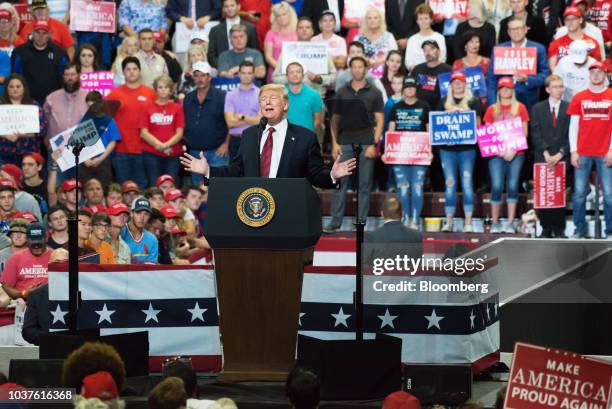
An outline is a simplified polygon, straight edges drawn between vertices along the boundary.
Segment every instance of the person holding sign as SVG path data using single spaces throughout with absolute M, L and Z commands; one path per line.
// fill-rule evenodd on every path
M 442 145 L 440 149 L 440 158 L 445 180 L 445 206 L 446 220 L 442 228 L 442 232 L 452 232 L 457 199 L 457 183 L 460 175 L 463 197 L 463 206 L 465 217 L 463 232 L 473 232 L 472 217 L 474 202 L 473 177 L 476 154 L 476 147 L 472 145 Z M 447 97 L 441 101 L 438 110 L 450 112 L 475 110 L 477 125 L 479 125 L 483 110 L 480 100 L 473 95 L 467 86 L 467 78 L 462 72 L 454 72 L 451 77 L 450 85 Z
M 423 204 L 423 188 L 427 170 L 427 166 L 419 165 L 393 165 L 392 169 L 394 173 L 402 207 L 404 209 L 403 222 L 413 229 L 419 229 L 419 221 Z M 428 131 L 428 126 L 430 107 L 427 103 L 417 98 L 417 84 L 415 78 L 407 77 L 404 81 L 402 93 L 403 99 L 392 107 L 389 117 L 389 132 L 398 131 L 419 132 Z M 383 153 L 382 161 L 386 163 L 386 158 Z
M 514 220 L 517 206 L 520 175 L 525 156 L 524 152 L 508 149 L 495 156 L 491 157 L 488 162 L 491 185 L 491 208 L 492 222 L 491 233 L 499 233 L 503 232 L 511 234 L 516 233 L 514 226 Z M 498 83 L 497 102 L 490 106 L 484 116 L 484 122 L 489 124 L 518 117 L 522 120 L 523 133 L 526 137 L 528 130 L 529 115 L 525 106 L 516 100 L 512 78 L 508 77 L 501 77 Z M 503 229 L 499 220 L 501 208 L 502 195 L 504 188 L 504 180 L 506 181 L 507 197 L 507 224 Z

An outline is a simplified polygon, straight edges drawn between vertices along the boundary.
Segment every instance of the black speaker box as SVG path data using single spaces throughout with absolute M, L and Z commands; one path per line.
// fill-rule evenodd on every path
M 472 376 L 471 365 L 467 364 L 411 364 L 404 367 L 404 389 L 409 393 L 417 397 L 420 401 L 422 405 L 431 405 L 436 404 L 454 406 L 458 406 L 471 398 L 472 392 Z
M 318 375 L 321 383 L 321 400 L 347 400 L 380 399 L 401 388 L 401 351 L 402 339 L 377 333 L 376 339 L 359 341 L 353 340 L 322 340 L 302 335 L 298 336 L 298 365 L 312 371 Z
M 57 388 L 62 387 L 62 377 L 63 359 L 11 359 L 9 366 L 9 379 L 13 382 L 28 388 Z

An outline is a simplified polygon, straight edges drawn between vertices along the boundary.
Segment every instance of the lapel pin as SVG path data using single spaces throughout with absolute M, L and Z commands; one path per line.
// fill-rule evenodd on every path
M 294 141 L 295 141 L 295 137 L 291 137 L 291 140 Z

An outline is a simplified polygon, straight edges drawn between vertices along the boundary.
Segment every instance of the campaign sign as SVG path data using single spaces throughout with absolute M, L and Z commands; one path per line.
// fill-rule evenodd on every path
M 79 163 L 83 163 L 87 160 L 102 154 L 105 150 L 104 144 L 100 138 L 96 127 L 92 119 L 80 123 L 58 134 L 49 140 L 53 151 L 60 149 L 61 155 L 57 162 L 60 169 L 63 172 L 76 166 L 75 157 L 70 146 L 68 144 L 72 138 L 76 139 L 82 142 L 86 145 L 79 155 Z
M 34 19 L 29 9 L 30 9 L 30 5 L 26 3 L 22 3 L 24 4 L 13 4 L 13 6 L 17 12 L 19 16 L 20 23 L 19 30 L 20 31 L 26 23 L 33 21 L 34 21 Z
M 504 409 L 548 409 L 552 408 L 583 409 L 606 409 L 610 407 L 610 392 L 612 384 L 612 363 L 605 361 L 566 351 L 532 345 L 519 342 L 515 344 L 512 366 L 509 377 L 504 405 Z
M 496 46 L 494 49 L 494 75 L 513 75 L 518 74 L 533 75 L 537 73 L 537 49 L 534 47 L 524 47 L 520 48 L 516 47 L 502 47 Z
M 428 132 L 387 132 L 385 135 L 385 152 L 386 164 L 401 165 L 430 165 L 432 157 L 431 150 L 431 144 Z
M 115 33 L 116 29 L 116 6 L 115 2 L 78 0 L 72 0 L 70 3 L 70 31 L 83 32 Z
M 560 161 L 551 169 L 544 163 L 535 163 L 533 172 L 534 182 L 534 208 L 538 209 L 557 208 L 562 208 L 566 207 L 566 162 Z
M 216 77 L 212 79 L 212 85 L 216 88 L 228 92 L 235 88 L 237 88 L 240 84 L 240 79 L 237 75 L 233 77 Z
M 289 41 L 282 42 L 282 73 L 286 75 L 287 66 L 291 63 L 298 62 L 302 65 L 304 72 L 308 71 L 315 74 L 328 74 L 328 59 L 327 44 L 323 42 Z
M 466 19 L 468 18 L 468 0 L 429 0 L 429 4 L 433 11 L 434 19 L 449 19 L 453 18 Z
M 101 71 L 97 72 L 81 73 L 80 76 L 80 85 L 82 89 L 89 91 L 96 91 L 100 92 L 103 97 L 106 97 L 112 90 L 115 86 L 114 81 L 114 73 L 110 71 Z
M 477 140 L 476 125 L 476 116 L 475 111 L 439 112 L 431 111 L 429 117 L 431 140 L 431 145 L 440 145 L 475 144 Z
M 37 105 L 18 105 L 6 104 L 4 105 L 0 105 L 0 135 L 27 134 L 36 134 L 40 132 L 39 109 Z
M 520 117 L 517 117 L 506 120 L 483 125 L 478 127 L 477 131 L 478 143 L 482 158 L 495 156 L 507 151 L 512 151 L 516 152 L 529 149 L 523 127 L 523 123 Z
M 481 98 L 487 97 L 487 93 L 485 77 L 481 66 L 471 67 L 458 70 L 466 76 L 468 87 L 474 96 Z M 438 81 L 442 98 L 446 98 L 450 84 L 452 72 L 449 72 L 438 75 Z

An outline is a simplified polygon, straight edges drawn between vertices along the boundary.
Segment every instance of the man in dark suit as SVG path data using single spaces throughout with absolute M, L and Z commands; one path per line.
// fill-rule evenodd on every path
M 27 304 L 22 331 L 23 338 L 28 342 L 35 345 L 39 344 L 40 335 L 49 332 L 50 323 L 49 320 L 50 316 L 49 305 L 49 294 L 48 285 L 45 284 L 33 290 L 28 293 Z
M 286 118 L 289 104 L 287 88 L 279 84 L 268 84 L 261 88 L 259 99 L 261 115 L 265 118 L 259 125 L 248 128 L 242 133 L 239 151 L 227 167 L 210 167 L 204 155 L 200 153 L 200 159 L 185 153 L 181 161 L 186 170 L 209 177 L 307 178 L 311 184 L 320 188 L 335 188 L 339 179 L 351 174 L 356 165 L 354 158 L 340 163 L 340 158 L 336 159 L 331 171 L 324 165 L 315 133 L 305 128 L 289 123 Z
M 223 52 L 229 49 L 230 44 L 229 40 L 230 30 L 234 25 L 244 25 L 247 29 L 247 36 L 248 38 L 247 47 L 253 49 L 258 49 L 258 42 L 256 28 L 252 25 L 239 17 L 240 5 L 238 0 L 223 0 L 222 9 L 224 20 L 219 24 L 211 29 L 209 36 L 209 42 L 207 56 L 209 64 L 216 68 L 219 55 Z
M 299 17 L 309 17 L 314 22 L 319 21 L 323 12 L 329 10 L 335 13 L 334 14 L 338 23 L 338 28 L 340 27 L 340 22 L 342 18 L 344 10 L 344 0 L 304 0 L 301 16 Z M 317 24 L 314 24 L 315 35 L 319 34 L 320 30 Z M 340 32 L 342 29 L 337 29 L 336 32 Z M 334 2 L 336 7 L 331 7 Z
M 568 159 L 570 151 L 569 140 L 569 133 L 570 117 L 567 113 L 568 103 L 562 100 L 564 88 L 562 78 L 556 75 L 546 77 L 545 85 L 549 98 L 534 105 L 530 117 L 531 136 L 534 149 L 534 162 L 539 163 L 547 163 L 548 167 L 553 167 L 560 161 L 566 161 L 566 169 L 569 169 Z M 560 238 L 565 238 L 565 208 L 558 208 L 554 209 L 538 209 L 538 214 L 542 228 L 541 237 L 549 238 L 553 237 Z
M 398 47 L 405 50 L 408 37 L 416 32 L 416 18 L 414 11 L 417 6 L 426 2 L 423 0 L 385 0 L 385 16 L 387 24 L 387 29 L 397 38 Z
M 381 214 L 384 220 L 384 225 L 373 231 L 366 234 L 365 240 L 369 255 L 367 261 L 370 257 L 383 258 L 395 258 L 396 255 L 406 255 L 411 258 L 419 258 L 423 255 L 422 236 L 419 231 L 405 226 L 402 222 L 402 206 L 397 196 L 391 195 L 385 200 Z
M 169 19 L 175 23 L 180 22 L 185 24 L 188 29 L 192 29 L 197 26 L 200 29 L 204 29 L 204 27 L 210 20 L 219 20 L 221 13 L 221 9 L 220 0 L 168 0 L 166 8 L 166 14 Z M 195 5 L 195 16 L 193 16 L 192 7 L 194 1 Z

